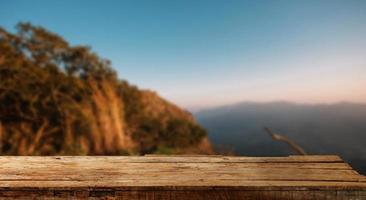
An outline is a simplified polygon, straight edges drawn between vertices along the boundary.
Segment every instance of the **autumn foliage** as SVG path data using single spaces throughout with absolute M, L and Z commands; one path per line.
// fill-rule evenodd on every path
M 17 33 L 11 33 L 0 27 L 0 155 L 113 155 L 159 153 L 210 153 L 211 149 L 206 136 L 206 132 L 197 124 L 189 113 L 166 101 L 153 92 L 149 91 L 143 91 L 123 80 L 119 80 L 109 61 L 100 58 L 87 47 L 83 46 L 72 46 L 59 36 L 40 27 L 35 27 L 28 23 L 22 23 L 17 25 Z

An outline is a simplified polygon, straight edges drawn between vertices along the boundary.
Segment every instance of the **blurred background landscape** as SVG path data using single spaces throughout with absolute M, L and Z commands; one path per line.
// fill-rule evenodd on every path
M 136 1 L 74 1 L 16 0 L 12 1 L 0 0 L 0 155 L 134 155 L 157 154 L 217 154 L 251 156 L 283 156 L 295 154 L 287 144 L 273 140 L 263 129 L 267 127 L 299 144 L 309 154 L 334 154 L 339 155 L 361 173 L 366 174 L 366 2 L 361 0 L 279 1 L 214 0 L 186 1 L 150 0 Z
M 365 146 L 366 136 L 366 104 L 347 103 L 325 104 L 318 104 L 314 105 L 304 104 L 297 104 L 286 102 L 258 103 L 247 102 L 232 105 L 219 107 L 205 110 L 195 113 L 195 115 L 201 125 L 205 127 L 209 133 L 209 137 L 219 150 L 232 152 L 236 155 L 265 156 L 283 156 L 294 154 L 293 150 L 285 143 L 275 141 L 264 131 L 264 127 L 269 127 L 274 131 L 289 138 L 297 143 L 309 154 L 336 154 L 340 156 L 353 166 L 357 170 L 365 174 L 366 164 L 366 150 Z

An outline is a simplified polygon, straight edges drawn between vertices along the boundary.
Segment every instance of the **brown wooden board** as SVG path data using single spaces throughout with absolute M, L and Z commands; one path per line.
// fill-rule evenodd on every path
M 150 155 L 148 156 L 81 156 L 47 157 L 18 157 L 4 156 L 0 157 L 0 199 L 138 199 L 286 199 L 290 200 L 301 199 L 366 199 L 366 178 L 355 171 L 346 163 L 337 156 L 300 156 L 278 157 L 239 157 L 217 156 L 164 156 Z

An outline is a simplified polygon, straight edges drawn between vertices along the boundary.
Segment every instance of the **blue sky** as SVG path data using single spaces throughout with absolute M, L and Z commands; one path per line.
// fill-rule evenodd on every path
M 18 21 L 28 21 L 36 25 L 40 25 L 62 36 L 73 44 L 87 44 L 102 57 L 110 59 L 114 68 L 118 71 L 120 77 L 140 87 L 154 90 L 172 102 L 189 109 L 195 109 L 243 101 L 273 101 L 282 100 L 303 103 L 330 103 L 342 101 L 366 102 L 366 1 L 339 0 L 271 0 L 246 1 L 242 0 L 133 0 L 104 1 L 90 0 L 81 1 L 73 0 L 52 1 L 40 0 L 0 0 L 0 26 L 12 31 Z

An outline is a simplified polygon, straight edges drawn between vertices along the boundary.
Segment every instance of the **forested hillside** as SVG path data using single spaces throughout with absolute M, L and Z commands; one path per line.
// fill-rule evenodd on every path
M 207 138 L 206 131 L 197 124 L 191 114 L 166 101 L 153 92 L 141 90 L 124 80 L 119 80 L 109 61 L 98 57 L 89 47 L 81 46 L 71 46 L 63 38 L 40 27 L 36 27 L 26 23 L 22 23 L 17 26 L 17 33 L 10 33 L 0 27 L 0 155 L 113 155 L 159 153 L 213 153 Z

